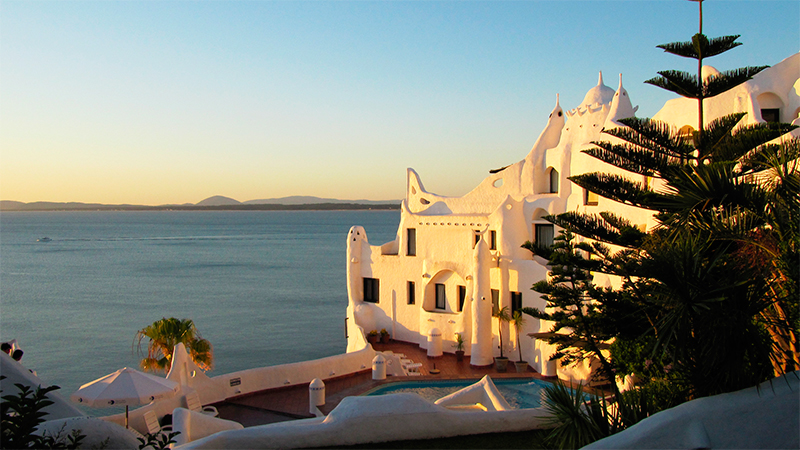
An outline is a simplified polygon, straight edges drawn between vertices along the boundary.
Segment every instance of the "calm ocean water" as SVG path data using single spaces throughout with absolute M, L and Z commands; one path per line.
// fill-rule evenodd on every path
M 344 323 L 346 303 L 345 257 L 346 235 L 351 225 L 363 225 L 373 246 L 394 239 L 400 211 L 261 211 L 185 212 L 13 212 L 0 214 L 0 341 L 16 339 L 25 351 L 22 362 L 49 383 L 61 385 L 63 394 L 69 395 L 81 385 L 126 366 L 137 367 L 138 359 L 133 343 L 136 331 L 165 316 L 193 319 L 203 337 L 213 343 L 216 363 L 211 376 L 249 368 L 307 360 L 345 351 Z M 36 242 L 47 235 L 52 242 Z

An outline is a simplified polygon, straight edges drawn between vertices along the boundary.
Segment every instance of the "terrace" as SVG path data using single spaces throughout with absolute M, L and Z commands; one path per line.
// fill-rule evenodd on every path
M 457 361 L 455 355 L 447 353 L 438 358 L 428 358 L 426 351 L 415 344 L 393 341 L 387 344 L 374 344 L 375 350 L 406 354 L 406 358 L 422 364 L 419 377 L 389 377 L 385 380 L 372 380 L 372 373 L 369 369 L 350 375 L 332 378 L 325 380 L 326 404 L 318 409 L 327 414 L 332 410 L 346 397 L 360 395 L 380 385 L 400 381 L 416 381 L 466 379 L 478 380 L 488 374 L 494 379 L 507 378 L 526 378 L 549 379 L 530 369 L 526 372 L 517 373 L 511 365 L 510 371 L 503 373 L 497 372 L 493 366 L 483 367 L 473 367 L 466 356 L 463 361 Z M 214 404 L 222 418 L 238 422 L 247 427 L 291 420 L 314 417 L 309 412 L 309 397 L 307 384 L 296 385 L 265 390 L 260 392 L 230 398 L 225 401 Z M 434 368 L 439 371 L 438 375 L 430 372 Z

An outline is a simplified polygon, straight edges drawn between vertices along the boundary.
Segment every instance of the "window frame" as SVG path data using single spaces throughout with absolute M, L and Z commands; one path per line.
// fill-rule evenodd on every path
M 490 289 L 490 293 L 492 304 L 492 314 L 493 316 L 497 314 L 499 312 L 500 308 L 499 304 L 500 294 L 499 290 L 495 289 Z
M 520 311 L 522 307 L 522 292 L 512 291 L 510 292 L 511 298 L 511 311 L 512 317 L 515 311 Z
M 380 283 L 378 278 L 363 277 L 363 302 L 376 303 L 376 304 L 380 302 Z
M 447 305 L 446 286 L 444 283 L 435 283 L 434 288 L 434 292 L 435 302 L 434 309 L 436 310 L 443 311 L 447 309 Z
M 417 256 L 416 237 L 416 228 L 407 228 L 406 238 L 406 256 Z
M 551 168 L 549 175 L 549 184 L 548 189 L 549 193 L 559 193 L 559 173 L 555 168 Z
M 540 245 L 544 245 L 551 246 L 554 244 L 555 232 L 555 228 L 554 224 L 550 223 L 534 223 L 533 238 L 535 244 Z M 549 229 L 551 230 L 549 243 L 542 242 L 540 238 L 540 230 L 544 229 Z
M 587 189 L 584 189 L 584 205 L 589 206 L 597 206 L 599 202 L 599 195 Z
M 761 108 L 760 111 L 761 117 L 764 122 L 771 123 L 776 123 L 780 122 L 780 108 Z M 770 118 L 770 119 L 766 118 L 765 115 L 766 113 Z M 774 118 L 774 120 L 769 120 Z

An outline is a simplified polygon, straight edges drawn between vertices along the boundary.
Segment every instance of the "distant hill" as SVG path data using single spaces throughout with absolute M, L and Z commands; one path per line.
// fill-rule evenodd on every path
M 223 206 L 238 205 L 242 204 L 242 203 L 234 199 L 227 197 L 217 195 L 208 198 L 197 203 L 196 206 Z
M 367 210 L 371 209 L 384 210 L 394 210 L 399 209 L 400 201 L 343 200 L 322 198 L 306 196 L 296 196 L 273 199 L 254 200 L 243 203 L 231 198 L 220 196 L 212 196 L 196 204 L 187 203 L 180 205 L 173 204 L 153 206 L 145 205 L 115 204 L 82 203 L 78 202 L 34 202 L 28 203 L 6 200 L 0 201 L 0 211 L 153 211 L 176 210 Z
M 287 197 L 253 200 L 245 201 L 244 204 L 270 204 L 293 205 L 326 204 L 356 204 L 373 205 L 400 204 L 401 200 L 393 200 L 379 201 L 362 199 L 356 200 L 344 200 L 328 198 L 322 198 L 311 196 L 289 196 Z

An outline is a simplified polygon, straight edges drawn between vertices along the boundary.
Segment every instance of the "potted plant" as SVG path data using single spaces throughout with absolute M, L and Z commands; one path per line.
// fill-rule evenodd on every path
M 528 362 L 523 360 L 522 357 L 520 341 L 520 335 L 522 327 L 525 325 L 525 319 L 521 311 L 515 311 L 511 320 L 515 329 L 516 333 L 517 342 L 517 346 L 519 353 L 519 361 L 515 362 L 516 371 L 519 373 L 526 372 L 528 368 Z
M 500 345 L 500 356 L 494 358 L 495 364 L 495 368 L 497 372 L 507 372 L 508 358 L 504 356 L 504 348 L 502 334 L 503 323 L 511 320 L 509 313 L 508 307 L 504 307 L 493 313 L 493 317 L 497 318 L 499 326 L 498 329 Z
M 385 328 L 380 331 L 380 339 L 382 344 L 388 344 L 390 340 L 390 334 Z
M 377 343 L 379 338 L 378 335 L 378 331 L 376 330 L 372 330 L 368 333 L 367 338 L 368 342 L 373 345 Z
M 465 353 L 464 348 L 464 341 L 463 337 L 461 333 L 455 333 L 455 344 L 454 344 L 457 361 L 462 361 Z

